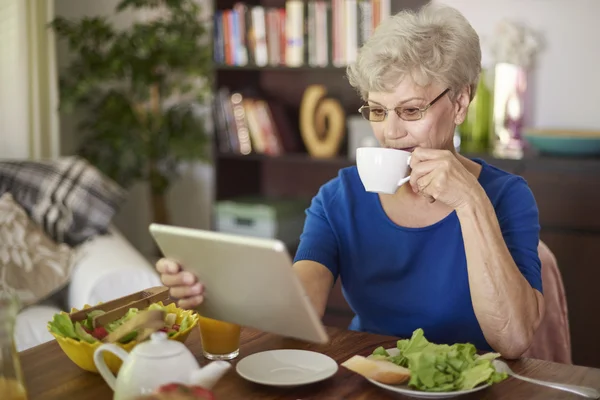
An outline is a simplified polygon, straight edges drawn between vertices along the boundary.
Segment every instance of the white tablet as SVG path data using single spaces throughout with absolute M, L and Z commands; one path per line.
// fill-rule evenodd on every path
M 186 270 L 196 275 L 205 286 L 205 298 L 197 310 L 203 316 L 237 324 L 284 336 L 316 343 L 326 343 L 329 339 L 323 324 L 304 291 L 292 268 L 292 261 L 283 242 L 277 240 L 243 236 L 217 232 L 155 224 L 151 224 L 149 229 L 151 234 L 165 257 L 175 260 Z

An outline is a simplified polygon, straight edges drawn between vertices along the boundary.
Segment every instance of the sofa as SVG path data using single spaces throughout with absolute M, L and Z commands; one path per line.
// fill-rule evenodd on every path
M 56 159 L 34 160 L 0 160 L 0 294 L 16 298 L 20 306 L 15 329 L 16 348 L 21 351 L 54 338 L 47 332 L 47 324 L 55 313 L 107 301 L 161 284 L 151 262 L 142 256 L 114 226 L 113 219 L 128 196 L 129 192 L 84 159 L 78 156 L 67 156 Z
M 22 310 L 17 317 L 15 332 L 16 350 L 21 351 L 54 339 L 47 330 L 47 322 L 51 320 L 54 314 L 62 310 L 69 311 L 73 308 L 81 309 L 85 304 L 93 305 L 162 284 L 152 264 L 134 248 L 120 232 L 112 225 L 108 234 L 96 237 L 88 242 L 82 250 L 77 262 L 73 269 L 70 282 L 64 289 L 39 304 L 32 305 Z

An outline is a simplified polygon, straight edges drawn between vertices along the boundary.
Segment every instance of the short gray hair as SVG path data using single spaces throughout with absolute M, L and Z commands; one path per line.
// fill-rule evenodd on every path
M 456 92 L 468 85 L 471 91 L 471 99 L 473 98 L 481 70 L 481 51 L 479 37 L 465 17 L 456 9 L 446 6 L 429 3 L 416 12 L 405 10 L 383 20 L 359 51 L 357 60 L 347 67 L 347 76 L 350 83 L 366 102 L 369 91 L 390 92 L 406 76 L 410 76 L 418 85 L 426 86 L 436 81 Z

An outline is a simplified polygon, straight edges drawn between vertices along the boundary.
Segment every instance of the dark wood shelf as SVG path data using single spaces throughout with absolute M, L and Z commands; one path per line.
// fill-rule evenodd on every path
M 342 167 L 354 164 L 354 161 L 346 157 L 339 156 L 330 158 L 321 158 L 313 157 L 306 153 L 292 153 L 275 156 L 262 154 L 251 153 L 246 155 L 233 153 L 217 153 L 217 158 L 228 160 L 236 160 L 252 162 L 261 161 L 280 163 L 294 163 L 319 164 L 336 165 Z
M 583 158 L 577 157 L 557 156 L 532 153 L 528 154 L 521 159 L 499 158 L 490 153 L 462 153 L 465 157 L 482 159 L 499 167 L 510 165 L 515 166 L 523 164 L 529 164 L 529 166 L 542 167 L 546 169 L 559 168 L 561 171 L 568 170 L 581 173 L 592 172 L 596 173 L 600 172 L 600 157 L 596 158 L 590 157 Z M 220 159 L 246 161 L 267 161 L 281 163 L 313 163 L 344 166 L 352 165 L 356 162 L 344 156 L 338 156 L 330 158 L 319 158 L 310 156 L 308 153 L 292 153 L 273 156 L 264 154 L 252 153 L 246 155 L 234 153 L 216 152 L 216 158 Z M 512 166 L 509 170 L 515 170 Z
M 304 72 L 325 72 L 329 71 L 334 72 L 344 72 L 347 66 L 340 67 L 332 66 L 320 67 L 316 67 L 305 65 L 297 67 L 279 66 L 271 66 L 273 65 L 262 66 L 252 65 L 240 66 L 221 64 L 214 64 L 214 70 L 219 71 L 236 71 L 240 72 L 249 71 L 269 71 Z

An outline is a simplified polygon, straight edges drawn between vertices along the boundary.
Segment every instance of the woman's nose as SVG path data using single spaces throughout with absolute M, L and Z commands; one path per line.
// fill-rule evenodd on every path
M 384 135 L 386 139 L 397 139 L 406 136 L 406 133 L 403 126 L 403 122 L 394 111 L 390 111 L 384 123 L 385 124 L 384 129 Z

